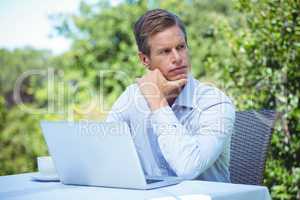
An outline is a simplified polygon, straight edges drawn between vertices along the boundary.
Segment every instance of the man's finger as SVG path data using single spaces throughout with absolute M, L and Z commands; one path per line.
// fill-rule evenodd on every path
M 187 83 L 187 79 L 185 78 L 183 79 L 181 79 L 173 81 L 169 81 L 169 85 L 170 85 L 175 88 L 178 87 L 178 88 L 183 86 Z
M 171 77 L 170 81 L 175 81 L 181 79 L 187 79 L 188 78 L 186 74 L 181 74 L 177 75 L 173 77 Z
M 186 77 L 185 79 L 184 77 L 183 79 L 181 79 L 174 81 L 175 83 L 181 86 L 185 85 L 187 81 Z

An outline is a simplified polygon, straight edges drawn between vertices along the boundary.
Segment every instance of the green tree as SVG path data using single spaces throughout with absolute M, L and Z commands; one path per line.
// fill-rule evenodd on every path
M 46 147 L 43 141 L 39 128 L 39 124 L 40 116 L 25 112 L 18 107 L 14 99 L 13 94 L 16 86 L 16 82 L 21 75 L 31 70 L 38 70 L 46 68 L 50 66 L 50 52 L 43 50 L 37 50 L 30 48 L 26 48 L 22 49 L 11 50 L 0 49 L 0 64 L 1 68 L 0 81 L 0 134 L 0 175 L 11 174 L 18 172 L 27 172 L 36 169 L 35 160 L 38 155 L 46 154 Z M 37 100 L 34 88 L 39 87 L 40 82 L 40 78 L 34 78 L 29 76 L 24 79 L 19 92 L 22 102 L 26 103 L 30 108 L 41 104 Z
M 300 2 L 297 0 L 275 0 L 277 1 L 265 0 L 256 3 L 246 0 L 240 0 L 236 7 L 246 14 L 246 18 L 248 26 L 248 32 L 244 31 L 242 37 L 238 37 L 239 45 L 236 45 L 236 49 L 244 48 L 244 53 L 249 63 L 247 73 L 247 77 L 254 77 L 250 88 L 259 89 L 261 97 L 256 100 L 257 104 L 266 107 L 273 108 L 282 113 L 281 124 L 277 129 L 272 139 L 271 152 L 267 165 L 266 176 L 265 182 L 271 190 L 274 199 L 299 199 L 300 181 L 300 120 L 300 81 L 300 14 Z M 256 97 L 255 93 L 254 89 L 250 92 Z

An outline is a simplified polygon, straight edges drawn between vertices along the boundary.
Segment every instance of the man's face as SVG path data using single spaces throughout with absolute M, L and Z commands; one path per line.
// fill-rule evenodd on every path
M 163 31 L 155 34 L 148 39 L 148 44 L 150 48 L 150 56 L 140 53 L 140 57 L 144 65 L 148 66 L 149 70 L 159 69 L 166 79 L 171 81 L 181 79 L 185 76 L 186 77 L 190 69 L 190 66 L 187 45 L 185 41 L 184 34 L 179 27 L 175 25 Z

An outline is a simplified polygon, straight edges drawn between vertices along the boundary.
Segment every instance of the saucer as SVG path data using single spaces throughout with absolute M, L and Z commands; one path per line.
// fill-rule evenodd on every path
M 36 173 L 35 173 L 31 175 L 31 179 L 34 181 L 41 181 L 45 182 L 52 181 L 60 181 L 58 175 L 56 174 L 43 174 L 39 172 L 38 172 Z

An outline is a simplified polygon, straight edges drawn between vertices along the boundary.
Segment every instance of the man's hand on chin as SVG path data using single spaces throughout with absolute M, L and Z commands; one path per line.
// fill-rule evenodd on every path
M 187 76 L 186 74 L 178 75 L 175 80 L 170 81 L 166 79 L 159 69 L 155 69 L 151 71 L 149 71 L 142 77 L 137 79 L 137 82 L 140 89 L 142 93 L 146 99 L 152 111 L 168 105 L 168 101 L 175 99 L 179 94 L 183 86 L 186 84 L 187 80 Z

